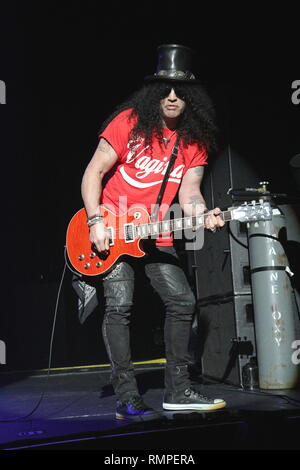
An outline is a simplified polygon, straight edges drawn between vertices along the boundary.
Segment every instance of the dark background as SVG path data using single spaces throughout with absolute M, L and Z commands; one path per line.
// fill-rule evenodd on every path
M 4 370 L 33 369 L 47 366 L 50 337 L 58 290 L 64 266 L 65 232 L 70 218 L 82 205 L 80 185 L 83 172 L 97 145 L 97 131 L 101 123 L 120 101 L 142 84 L 143 77 L 155 71 L 157 59 L 156 47 L 163 43 L 180 43 L 191 47 L 196 51 L 193 70 L 207 88 L 215 103 L 221 132 L 220 147 L 230 145 L 257 173 L 257 181 L 270 180 L 272 190 L 279 192 L 296 192 L 294 175 L 289 166 L 290 157 L 300 152 L 299 124 L 300 108 L 291 102 L 291 83 L 299 78 L 296 12 L 271 7 L 266 12 L 243 5 L 240 10 L 229 11 L 216 6 L 207 11 L 195 2 L 114 2 L 111 6 L 103 2 L 75 0 L 71 2 L 12 2 L 1 5 L 0 77 L 7 87 L 7 105 L 0 106 L 2 231 L 2 298 L 0 339 L 5 340 L 7 347 L 7 366 L 0 366 Z M 56 323 L 52 365 L 63 366 L 108 362 L 100 334 L 101 310 L 94 314 L 81 326 L 78 321 L 76 311 L 76 298 L 70 286 L 71 274 L 67 271 L 62 287 Z M 136 302 L 134 360 L 151 359 L 163 355 L 160 331 L 162 319 L 160 302 L 148 287 L 143 290 L 142 305 Z

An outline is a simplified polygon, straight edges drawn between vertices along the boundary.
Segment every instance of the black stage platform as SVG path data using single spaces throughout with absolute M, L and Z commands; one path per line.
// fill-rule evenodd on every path
M 1 386 L 0 391 L 1 415 L 0 430 L 0 450 L 52 450 L 56 449 L 75 450 L 100 450 L 109 454 L 133 450 L 157 451 L 161 454 L 179 452 L 190 453 L 205 450 L 235 450 L 300 449 L 300 390 L 265 391 L 261 390 L 247 391 L 234 385 L 217 383 L 211 379 L 200 377 L 195 379 L 195 387 L 208 396 L 225 398 L 228 405 L 225 409 L 213 412 L 164 412 L 161 421 L 138 423 L 130 423 L 114 420 L 115 398 L 109 382 L 110 367 L 100 366 L 90 366 L 67 369 L 51 370 L 50 374 L 44 371 L 36 371 L 32 373 L 0 373 Z M 136 364 L 137 377 L 144 399 L 151 406 L 162 411 L 163 380 L 164 364 L 162 359 L 155 362 Z

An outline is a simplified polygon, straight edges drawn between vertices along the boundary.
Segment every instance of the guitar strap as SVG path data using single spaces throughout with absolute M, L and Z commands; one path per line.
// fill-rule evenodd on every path
M 155 205 L 154 209 L 151 216 L 151 221 L 154 222 L 157 220 L 159 209 L 165 189 L 169 175 L 174 165 L 178 152 L 178 148 L 179 144 L 180 136 L 177 136 L 176 142 L 175 142 L 169 162 L 164 178 L 161 185 Z

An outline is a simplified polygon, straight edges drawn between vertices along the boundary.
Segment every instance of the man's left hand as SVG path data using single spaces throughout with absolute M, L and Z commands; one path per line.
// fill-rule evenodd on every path
M 205 228 L 215 232 L 217 228 L 222 228 L 225 224 L 225 223 L 221 215 L 221 209 L 217 207 L 211 210 L 205 214 Z

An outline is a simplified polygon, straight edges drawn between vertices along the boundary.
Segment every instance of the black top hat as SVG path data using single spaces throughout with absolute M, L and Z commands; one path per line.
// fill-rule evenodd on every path
M 145 81 L 163 80 L 193 83 L 198 83 L 199 81 L 195 77 L 190 70 L 191 66 L 193 50 L 188 47 L 176 44 L 167 44 L 158 46 L 158 63 L 156 73 L 145 77 Z

